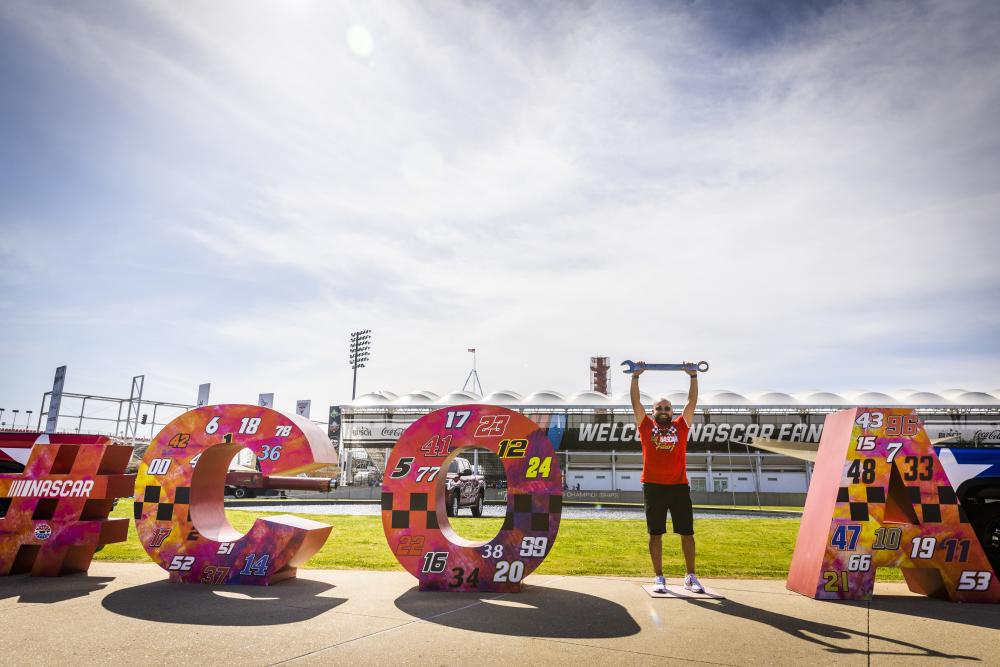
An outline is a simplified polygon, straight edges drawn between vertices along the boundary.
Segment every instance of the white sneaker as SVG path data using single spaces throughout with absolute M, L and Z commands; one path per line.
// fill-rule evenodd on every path
M 684 585 L 685 589 L 695 593 L 701 594 L 705 592 L 705 590 L 695 574 L 690 573 L 685 576 Z
M 654 578 L 653 591 L 659 593 L 666 593 L 666 582 L 664 576 L 656 576 Z

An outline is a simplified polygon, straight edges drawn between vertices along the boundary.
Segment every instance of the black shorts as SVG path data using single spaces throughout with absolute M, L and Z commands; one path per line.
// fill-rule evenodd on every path
M 681 535 L 693 535 L 693 512 L 689 484 L 675 484 L 667 485 L 651 483 L 644 483 L 643 488 L 648 534 L 653 535 L 663 535 L 666 531 L 666 521 L 668 509 L 672 520 L 674 533 Z

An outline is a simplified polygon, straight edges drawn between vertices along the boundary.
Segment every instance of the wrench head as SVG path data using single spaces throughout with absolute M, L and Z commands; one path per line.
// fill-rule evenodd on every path
M 621 363 L 622 366 L 627 366 L 627 368 L 623 370 L 623 373 L 628 374 L 633 373 L 639 365 L 631 360 L 626 360 Z

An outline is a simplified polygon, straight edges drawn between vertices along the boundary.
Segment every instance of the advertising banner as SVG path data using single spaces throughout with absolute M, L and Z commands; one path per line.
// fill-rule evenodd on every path
M 52 391 L 50 398 L 45 433 L 56 433 L 61 402 L 67 367 L 68 366 L 61 366 L 56 369 Z
M 198 394 L 197 407 L 203 407 L 209 403 L 209 398 L 211 385 L 209 382 L 199 385 Z
M 753 437 L 790 442 L 819 443 L 823 433 L 825 414 L 817 413 L 804 416 L 797 414 L 767 414 L 754 421 L 750 415 L 712 415 L 707 423 L 703 415 L 697 415 L 689 433 L 688 450 L 692 452 L 717 451 L 726 447 L 748 443 Z M 524 414 L 547 430 L 551 441 L 557 451 L 640 451 L 640 443 L 632 414 L 622 412 L 589 414 L 556 412 L 542 413 L 526 410 Z M 981 418 L 975 423 L 957 423 L 942 415 L 929 415 L 924 427 L 935 446 L 1000 447 L 1000 418 Z M 345 447 L 392 447 L 404 430 L 420 416 L 412 414 L 378 417 L 348 414 L 344 422 L 342 435 Z
M 328 432 L 328 438 L 335 444 L 339 444 L 341 436 L 341 422 L 342 416 L 340 407 L 335 405 L 329 407 Z

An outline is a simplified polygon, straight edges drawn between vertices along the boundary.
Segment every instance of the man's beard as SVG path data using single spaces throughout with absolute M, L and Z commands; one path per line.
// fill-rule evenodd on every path
M 656 423 L 660 426 L 668 426 L 673 423 L 670 415 L 658 415 L 655 419 Z

